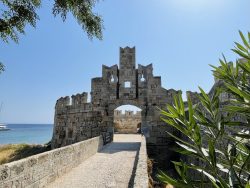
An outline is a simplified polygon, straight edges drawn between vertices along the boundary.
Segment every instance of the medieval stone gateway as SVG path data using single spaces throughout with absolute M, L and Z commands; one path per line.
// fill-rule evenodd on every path
M 137 110 L 135 114 L 134 111 L 128 111 L 126 110 L 124 114 L 122 111 L 123 110 L 115 110 L 114 113 L 114 131 L 115 133 L 132 134 L 141 133 L 141 112 Z
M 70 96 L 62 97 L 57 100 L 55 108 L 55 118 L 52 142 L 52 148 L 57 148 L 95 137 L 104 133 L 110 133 L 112 136 L 114 132 L 114 110 L 121 105 L 133 105 L 141 109 L 141 128 L 146 138 L 148 150 L 148 153 L 159 155 L 159 152 L 167 148 L 169 144 L 174 143 L 166 134 L 166 130 L 171 131 L 172 127 L 166 126 L 164 122 L 160 120 L 160 111 L 157 109 L 164 107 L 168 103 L 172 103 L 174 95 L 182 91 L 178 91 L 171 89 L 167 90 L 161 86 L 161 76 L 153 76 L 153 68 L 152 63 L 146 66 L 139 64 L 136 68 L 136 54 L 135 47 L 131 48 L 127 47 L 125 48 L 120 48 L 120 57 L 119 68 L 117 64 L 110 67 L 103 65 L 102 68 L 102 77 L 93 78 L 91 84 L 91 101 L 87 102 L 88 95 L 86 92 Z

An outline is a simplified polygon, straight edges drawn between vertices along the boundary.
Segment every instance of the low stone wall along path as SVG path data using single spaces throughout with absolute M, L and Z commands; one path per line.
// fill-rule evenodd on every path
M 103 147 L 101 151 L 92 156 L 66 174 L 57 179 L 47 187 L 52 188 L 122 188 L 133 187 L 134 179 L 139 152 L 142 138 L 140 135 L 132 134 L 115 134 L 113 142 Z

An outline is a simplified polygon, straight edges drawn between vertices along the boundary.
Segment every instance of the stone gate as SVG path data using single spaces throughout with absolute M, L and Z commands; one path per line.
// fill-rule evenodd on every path
M 57 100 L 55 108 L 55 116 L 54 129 L 52 141 L 52 147 L 57 148 L 94 137 L 107 132 L 113 134 L 114 130 L 114 110 L 121 105 L 134 105 L 142 109 L 141 115 L 142 119 L 141 127 L 147 139 L 147 146 L 155 151 L 156 148 L 167 147 L 171 140 L 167 137 L 166 132 L 167 129 L 171 129 L 171 127 L 166 126 L 164 122 L 160 120 L 160 111 L 157 109 L 164 107 L 168 103 L 172 103 L 174 95 L 182 91 L 178 91 L 171 89 L 167 90 L 161 86 L 161 76 L 153 76 L 153 68 L 152 63 L 146 66 L 139 64 L 136 68 L 136 51 L 135 47 L 131 48 L 128 47 L 124 48 L 120 48 L 120 57 L 119 68 L 117 64 L 110 67 L 103 65 L 102 68 L 102 77 L 93 78 L 91 84 L 91 101 L 87 103 L 87 92 L 80 94 L 64 97 Z M 157 151 L 152 152 L 157 153 Z
M 140 111 L 136 111 L 134 114 L 134 111 L 128 111 L 126 110 L 124 114 L 122 110 L 115 110 L 114 113 L 114 131 L 115 133 L 132 134 L 141 133 L 141 113 Z

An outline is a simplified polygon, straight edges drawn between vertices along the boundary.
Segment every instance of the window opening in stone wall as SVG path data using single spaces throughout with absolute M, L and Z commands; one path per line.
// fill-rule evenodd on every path
M 125 83 L 124 81 L 124 87 L 127 88 L 131 88 L 131 82 L 130 81 L 126 81 Z
M 112 74 L 111 77 L 110 82 L 113 83 L 115 82 L 114 76 Z
M 143 74 L 142 75 L 142 76 L 140 80 L 141 82 L 145 82 L 146 81 Z
M 133 105 L 123 105 L 121 106 L 120 106 L 114 110 L 114 132 L 117 134 L 140 134 L 141 132 L 141 109 Z

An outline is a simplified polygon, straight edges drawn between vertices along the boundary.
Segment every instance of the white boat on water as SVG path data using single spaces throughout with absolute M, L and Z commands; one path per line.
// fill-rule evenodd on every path
M 10 130 L 5 124 L 1 124 L 0 122 L 0 131 L 6 131 Z
M 6 124 L 0 123 L 0 131 L 6 131 L 11 129 L 7 128 Z M 1 103 L 0 110 L 1 113 L 3 103 Z

